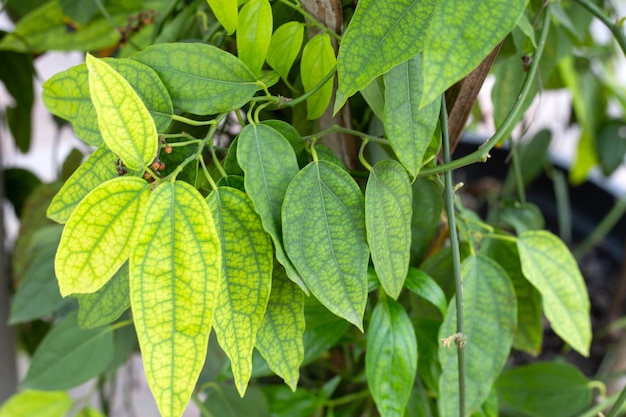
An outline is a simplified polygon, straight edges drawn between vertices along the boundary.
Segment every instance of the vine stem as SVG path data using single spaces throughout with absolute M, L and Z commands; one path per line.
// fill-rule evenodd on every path
M 327 33 L 338 41 L 341 41 L 341 37 L 336 33 L 317 20 L 317 18 L 312 15 L 305 10 L 299 3 L 293 3 L 288 0 L 277 0 L 281 3 L 295 10 L 299 13 L 304 17 L 309 20 L 312 25 L 317 27 L 323 32 Z
M 445 179 L 445 201 L 448 221 L 453 262 L 453 269 L 455 281 L 455 292 L 457 315 L 457 334 L 461 337 L 456 339 L 458 366 L 459 392 L 459 403 L 460 417 L 465 417 L 465 366 L 464 331 L 463 302 L 463 289 L 461 271 L 460 251 L 456 226 L 454 203 L 455 197 L 453 186 L 453 173 L 451 169 L 444 173 Z M 444 161 L 446 164 L 450 163 L 450 146 L 447 119 L 448 119 L 445 98 L 444 96 L 441 101 L 440 123 L 441 125 L 444 156 Z
M 620 411 L 622 407 L 626 402 L 626 385 L 622 390 L 614 404 L 609 412 L 606 416 L 607 417 L 616 417 Z
M 314 137 L 322 137 L 329 134 L 336 133 L 344 133 L 359 137 L 367 141 L 386 145 L 390 145 L 389 141 L 385 139 L 371 135 L 369 135 L 359 131 L 347 128 L 342 127 L 338 125 L 334 125 L 313 135 L 305 136 L 303 138 L 304 140 Z
M 489 157 L 489 153 L 492 148 L 508 136 L 514 128 L 524 111 L 524 104 L 527 99 L 532 85 L 535 79 L 541 57 L 543 53 L 549 31 L 551 11 L 551 5 L 547 5 L 543 21 L 543 26 L 536 50 L 530 67 L 517 100 L 513 107 L 500 127 L 491 138 L 474 152 L 458 159 L 433 167 L 422 169 L 418 175 L 419 177 L 428 176 L 446 171 L 463 167 L 478 162 L 485 162 Z
M 601 21 L 612 33 L 614 37 L 621 49 L 626 56 L 626 36 L 624 33 L 623 26 L 615 23 L 610 20 L 596 5 L 592 3 L 588 0 L 574 0 L 586 9 Z

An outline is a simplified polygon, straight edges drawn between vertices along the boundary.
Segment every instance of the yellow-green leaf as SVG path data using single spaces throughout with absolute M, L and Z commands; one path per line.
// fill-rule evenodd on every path
M 590 304 L 586 286 L 583 277 L 573 256 L 563 242 L 556 236 L 547 231 L 528 231 L 520 234 L 517 242 L 523 275 L 542 295 L 544 312 L 554 332 L 558 335 L 574 349 L 584 356 L 588 356 L 592 337 L 590 318 Z
M 383 160 L 376 164 L 370 174 L 365 193 L 365 213 L 367 233 L 367 237 L 375 270 L 385 292 L 396 300 L 403 287 L 409 266 L 411 239 L 411 230 L 407 225 L 411 223 L 412 209 L 412 190 L 407 173 L 399 163 L 393 160 Z
M 207 0 L 209 6 L 217 19 L 229 35 L 233 33 L 237 29 L 238 17 L 238 0 Z
M 4 403 L 0 409 L 0 417 L 61 417 L 65 416 L 72 406 L 72 399 L 68 393 L 64 391 L 42 391 L 28 390 L 16 394 L 11 397 Z
M 258 77 L 260 74 L 271 40 L 273 20 L 272 10 L 268 0 L 249 0 L 242 8 L 239 14 L 236 38 L 237 50 L 239 58 L 245 63 L 253 74 Z
M 295 392 L 299 376 L 299 368 L 304 358 L 303 334 L 305 329 L 304 308 L 304 297 L 302 291 L 287 278 L 284 268 L 276 263 L 272 279 L 272 288 L 266 312 L 257 335 L 256 347 L 268 363 L 271 369 L 284 380 L 287 385 Z
M 280 26 L 272 35 L 267 55 L 267 63 L 285 80 L 287 80 L 289 72 L 300 51 L 302 44 L 304 33 L 304 26 L 301 22 L 290 21 Z
M 363 194 L 349 174 L 336 165 L 325 161 L 311 162 L 297 174 L 287 189 L 282 211 L 283 236 L 286 251 L 313 295 L 333 313 L 345 319 L 359 328 L 363 328 L 362 319 L 367 300 L 367 269 L 369 254 L 366 238 Z
M 86 60 L 87 67 L 89 72 L 89 86 L 91 98 L 98 115 L 98 125 L 104 141 L 113 152 L 118 155 L 127 167 L 133 170 L 137 170 L 151 163 L 156 156 L 158 145 L 158 139 L 155 123 L 145 105 L 126 79 L 105 62 L 88 54 Z
M 214 218 L 223 251 L 222 264 L 222 281 L 214 315 L 214 328 L 220 345 L 230 359 L 236 386 L 241 396 L 244 396 L 252 371 L 252 355 L 259 327 L 265 313 L 270 293 L 272 279 L 273 257 L 272 243 L 265 231 L 252 203 L 246 194 L 234 188 L 221 187 L 209 194 L 208 203 Z
M 134 237 L 142 218 L 141 214 L 148 197 L 148 185 L 144 180 L 134 177 L 119 177 L 103 183 L 88 194 L 79 204 L 70 217 L 64 229 L 55 260 L 55 270 L 59 284 L 60 293 L 64 296 L 74 293 L 91 293 L 104 286 L 113 275 L 129 257 Z
M 118 176 L 115 164 L 117 157 L 109 150 L 105 147 L 101 147 L 94 152 L 68 179 L 64 184 L 60 191 L 56 194 L 48 208 L 46 213 L 47 217 L 59 223 L 65 223 L 83 198 L 92 190 L 104 182 Z
M 144 217 L 144 224 L 130 259 L 130 287 L 132 312 L 143 359 L 147 380 L 162 415 L 176 417 L 181 416 L 188 402 L 204 362 L 220 280 L 222 254 L 214 223 L 208 206 L 198 191 L 187 183 L 176 181 L 162 184 L 150 195 Z
M 333 70 L 336 64 L 336 57 L 328 34 L 319 34 L 312 38 L 305 46 L 303 51 L 300 65 L 302 82 L 305 92 L 311 91 L 315 87 Z M 307 98 L 307 118 L 311 120 L 319 118 L 324 112 L 328 106 L 332 95 L 333 83 L 332 77 L 320 88 L 317 91 Z

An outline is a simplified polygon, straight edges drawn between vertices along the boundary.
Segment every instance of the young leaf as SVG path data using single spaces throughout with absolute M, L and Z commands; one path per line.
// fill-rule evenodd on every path
M 238 109 L 248 102 L 257 91 L 257 87 L 254 76 L 243 62 L 231 54 L 213 46 L 200 43 L 166 43 L 149 46 L 132 58 L 151 67 L 156 71 L 169 92 L 174 106 L 178 111 L 202 115 L 213 114 Z M 198 92 L 206 92 L 206 96 L 198 97 Z
M 73 401 L 69 394 L 63 391 L 57 392 L 51 392 L 26 390 L 12 395 L 0 408 L 0 417 L 30 417 L 34 416 L 43 417 L 61 417 L 65 416 L 72 406 Z
M 229 35 L 233 33 L 237 29 L 238 19 L 238 0 L 207 0 L 209 6 L 217 19 Z
M 558 417 L 567 417 L 579 415 L 591 404 L 593 397 L 593 389 L 583 374 L 575 367 L 565 362 L 561 363 L 538 362 L 533 364 L 505 370 L 497 380 L 496 385 L 500 399 L 503 405 L 527 415 Z
M 447 305 L 447 301 L 444 292 L 434 279 L 424 272 L 416 268 L 410 267 L 404 285 L 406 288 L 415 294 L 425 299 L 438 308 L 444 318 L 446 317 Z
M 129 289 L 129 280 L 128 263 L 125 263 L 110 280 L 110 281 L 97 291 L 90 294 L 76 294 L 79 306 L 78 315 L 78 325 L 82 328 L 93 328 L 111 323 L 118 319 L 130 306 Z
M 313 295 L 332 312 L 352 323 L 362 330 L 362 319 L 367 299 L 367 268 L 369 253 L 366 238 L 363 195 L 354 180 L 342 169 L 328 162 L 320 161 L 311 163 L 299 172 L 288 187 L 282 211 L 283 236 L 286 251 Z
M 377 163 L 370 174 L 365 194 L 365 213 L 367 237 L 375 270 L 382 286 L 386 293 L 396 300 L 399 295 L 406 277 L 410 259 L 411 229 L 405 226 L 410 224 L 412 212 L 412 189 L 406 172 L 398 162 L 391 160 L 385 160 Z
M 422 165 L 424 156 L 437 125 L 440 106 L 440 96 L 421 109 L 420 104 L 423 87 L 423 63 L 422 53 L 409 60 L 396 66 L 384 75 L 385 89 L 385 105 L 384 120 L 385 130 L 395 154 L 413 177 L 417 176 Z
M 305 92 L 309 92 L 321 82 L 329 73 L 335 67 L 336 61 L 334 50 L 330 42 L 330 38 L 328 34 L 318 34 L 308 41 L 303 50 L 300 67 L 303 87 Z M 319 118 L 324 112 L 328 106 L 332 95 L 333 85 L 332 77 L 318 90 L 313 94 L 307 98 L 307 119 L 312 120 Z
M 365 357 L 366 374 L 369 387 L 381 417 L 403 417 L 415 378 L 417 369 L 418 349 L 416 338 L 411 321 L 403 307 L 395 301 L 383 296 L 379 300 L 373 312 L 367 335 L 367 349 Z
M 142 217 L 141 214 L 148 198 L 149 185 L 143 180 L 135 177 L 120 177 L 105 182 L 85 196 L 73 212 L 64 229 L 55 260 L 55 269 L 59 284 L 60 293 L 64 296 L 74 293 L 88 293 L 95 292 L 105 284 L 130 256 L 132 244 Z
M 266 312 L 257 335 L 256 347 L 268 363 L 271 369 L 284 380 L 287 385 L 295 392 L 299 376 L 299 368 L 304 358 L 303 334 L 305 329 L 304 308 L 304 298 L 301 290 L 288 280 L 284 268 L 276 264 L 272 279 L 272 288 Z
M 92 190 L 104 182 L 117 177 L 118 173 L 115 166 L 117 157 L 108 148 L 104 147 L 99 148 L 70 176 L 61 189 L 56 195 L 49 206 L 46 213 L 47 217 L 59 223 L 65 223 L 83 198 Z
M 127 167 L 133 170 L 138 170 L 152 162 L 156 156 L 158 144 L 157 130 L 154 122 L 144 103 L 127 81 L 107 63 L 88 54 L 86 60 L 86 64 L 89 71 L 89 86 L 91 98 L 98 115 L 98 125 L 104 141 L 113 152 L 118 155 Z
M 181 416 L 187 404 L 205 360 L 209 335 L 220 282 L 222 254 L 213 220 L 208 206 L 198 191 L 187 183 L 178 181 L 160 184 L 152 193 L 147 203 L 143 226 L 130 259 L 130 297 L 135 326 L 142 354 L 147 381 L 162 415 Z
M 237 158 L 241 167 L 245 173 L 245 188 L 261 218 L 264 228 L 272 238 L 276 251 L 277 260 L 285 267 L 289 278 L 301 287 L 308 295 L 308 290 L 301 277 L 285 252 L 282 235 L 281 216 L 281 210 L 287 188 L 299 169 L 293 149 L 289 143 L 278 131 L 267 125 L 250 125 L 245 125 L 237 139 Z
M 527 0 L 475 0 L 471 1 L 443 0 L 437 2 L 425 43 L 424 58 L 424 87 L 420 105 L 424 106 L 442 94 L 445 90 L 474 69 L 516 25 L 526 8 Z
M 466 365 L 465 379 L 466 394 L 465 415 L 470 415 L 479 408 L 487 398 L 494 382 L 504 366 L 511 347 L 515 329 L 517 309 L 514 290 L 504 270 L 497 263 L 479 254 L 467 257 L 462 264 L 465 334 L 460 337 L 466 341 L 465 349 Z M 451 341 L 440 345 L 438 353 L 443 372 L 439 382 L 439 416 L 444 417 L 455 417 L 459 415 L 459 396 L 457 348 L 451 338 L 456 334 L 456 303 L 453 297 L 448 309 L 447 314 L 439 332 L 439 339 Z
M 75 387 L 89 380 L 105 370 L 113 358 L 114 349 L 113 342 L 113 333 L 110 327 L 103 327 L 95 329 L 80 329 L 77 324 L 75 311 L 68 315 L 45 336 L 34 355 L 26 376 L 19 386 L 23 388 L 46 390 L 63 390 Z
M 333 113 L 337 113 L 349 97 L 359 90 L 363 89 L 376 77 L 383 74 L 398 64 L 420 53 L 425 45 L 426 31 L 429 26 L 436 0 L 425 0 L 421 1 L 403 0 L 391 2 L 384 0 L 361 0 L 347 28 L 340 46 L 337 65 L 338 79 L 338 90 Z
M 264 316 L 270 294 L 273 264 L 273 253 L 271 240 L 263 228 L 261 221 L 247 195 L 239 190 L 228 187 L 221 187 L 209 194 L 208 201 L 216 226 L 223 253 L 222 260 L 222 281 L 214 314 L 214 328 L 220 345 L 230 359 L 236 386 L 241 396 L 244 396 L 252 371 L 252 355 L 259 327 Z
M 559 238 L 547 231 L 529 231 L 521 234 L 517 242 L 523 274 L 542 295 L 544 312 L 554 331 L 558 335 L 574 349 L 584 356 L 588 356 L 591 342 L 590 304 L 584 280 L 574 258 L 566 246 Z
M 272 36 L 267 54 L 267 63 L 286 81 L 291 68 L 300 51 L 302 44 L 304 33 L 304 26 L 301 22 L 290 21 L 278 27 Z
M 268 0 L 249 0 L 242 8 L 239 14 L 236 38 L 237 50 L 239 58 L 243 61 L 255 76 L 259 76 L 269 47 L 272 33 L 273 19 L 271 7 Z

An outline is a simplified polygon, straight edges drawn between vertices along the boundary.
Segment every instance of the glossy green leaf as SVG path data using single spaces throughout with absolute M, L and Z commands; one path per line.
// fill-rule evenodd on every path
M 373 312 L 367 335 L 367 350 L 365 356 L 365 365 L 368 384 L 373 398 L 381 417 L 390 417 L 394 416 L 403 417 L 415 378 L 417 370 L 418 348 L 413 326 L 403 306 L 389 298 L 381 297 L 378 302 Z
M 120 177 L 105 182 L 92 191 L 79 203 L 66 224 L 61 239 L 55 261 L 55 269 L 59 283 L 60 293 L 64 296 L 74 293 L 91 293 L 102 287 L 130 256 L 133 240 L 142 218 L 141 212 L 148 198 L 149 185 L 143 180 L 135 177 Z
M 544 312 L 554 332 L 558 335 L 574 349 L 584 356 L 588 356 L 591 342 L 590 303 L 584 280 L 573 256 L 563 242 L 556 236 L 547 231 L 529 231 L 521 234 L 517 242 L 523 274 L 542 295 Z
M 496 385 L 502 405 L 528 415 L 540 417 L 571 417 L 579 415 L 591 404 L 593 397 L 593 389 L 586 377 L 575 367 L 567 363 L 549 362 L 539 362 L 528 365 L 509 369 L 504 371 L 497 380 Z
M 288 78 L 289 72 L 299 53 L 302 45 L 304 34 L 304 26 L 301 22 L 290 21 L 278 27 L 272 36 L 267 54 L 267 62 L 285 81 Z
M 207 0 L 209 6 L 217 19 L 229 35 L 233 33 L 237 29 L 238 19 L 238 0 Z
M 113 152 L 118 155 L 127 167 L 133 170 L 137 170 L 149 164 L 155 159 L 158 146 L 158 140 L 156 126 L 146 106 L 125 78 L 104 61 L 87 54 L 86 63 L 89 73 L 89 86 L 91 98 L 98 116 L 98 125 L 104 141 Z
M 438 185 L 432 180 L 424 178 L 418 178 L 412 183 L 413 194 L 413 213 L 411 221 L 411 233 L 412 237 L 411 250 L 411 264 L 416 266 L 420 264 L 436 233 L 439 226 L 443 206 L 442 199 L 442 192 Z
M 136 60 L 149 66 L 155 70 L 170 94 L 174 107 L 181 111 L 202 115 L 218 113 L 240 108 L 250 100 L 257 90 L 255 78 L 245 64 L 235 56 L 210 45 L 199 43 L 167 43 L 150 46 L 134 56 Z M 199 91 L 206 92 L 206 95 L 198 96 Z
M 466 370 L 465 374 L 466 400 L 465 415 L 469 415 L 478 409 L 487 398 L 496 379 L 504 366 L 511 347 L 515 330 L 517 310 L 514 289 L 504 270 L 492 260 L 480 255 L 474 255 L 465 259 L 462 266 L 465 333 L 462 337 L 466 342 L 465 346 Z M 443 372 L 439 382 L 439 416 L 444 417 L 455 417 L 459 415 L 459 395 L 457 349 L 454 341 L 450 339 L 456 334 L 456 303 L 453 297 L 448 309 L 447 314 L 439 332 L 439 339 L 450 341 L 441 344 L 438 352 Z
M 425 42 L 424 59 L 424 88 L 420 105 L 426 105 L 439 96 L 449 87 L 473 70 L 517 24 L 525 9 L 528 0 L 476 0 L 470 1 L 442 0 L 437 2 Z
M 411 0 L 400 0 L 392 2 L 384 0 L 361 0 L 344 34 L 339 51 L 337 66 L 338 78 L 338 89 L 334 109 L 334 114 L 341 108 L 347 99 L 359 90 L 363 89 L 376 77 L 383 74 L 395 66 L 417 55 L 424 49 L 426 34 L 436 2 L 432 0 L 415 1 Z
M 72 399 L 67 392 L 49 392 L 29 390 L 13 394 L 0 408 L 0 417 L 30 417 L 34 416 L 41 417 L 61 417 L 65 416 L 72 406 Z
M 203 409 L 209 412 L 211 416 L 220 417 L 240 417 L 244 416 L 265 417 L 270 417 L 268 401 L 257 386 L 250 386 L 244 398 L 241 398 L 233 385 L 225 382 L 211 383 L 206 392 L 206 398 Z
M 305 142 L 299 132 L 292 124 L 279 120 L 265 120 L 260 123 L 262 124 L 271 127 L 287 139 L 294 150 L 299 164 L 302 166 L 306 165 L 309 161 L 308 157 L 309 155 L 305 149 Z
M 57 248 L 61 236 L 62 226 L 54 225 L 39 229 L 33 237 L 33 243 L 31 247 L 34 256 L 12 299 L 10 310 L 9 324 L 13 325 L 34 320 L 57 310 L 67 304 L 68 300 L 62 298 L 59 292 L 57 280 L 54 271 L 54 260 Z
M 330 36 L 327 34 L 318 34 L 308 41 L 303 50 L 300 67 L 302 82 L 305 92 L 309 92 L 321 82 L 334 68 L 336 64 L 336 59 L 334 50 L 330 42 Z M 322 115 L 329 105 L 333 89 L 333 79 L 331 78 L 317 91 L 307 98 L 307 119 L 312 120 L 317 119 Z
M 410 224 L 412 212 L 412 189 L 406 172 L 398 162 L 391 160 L 383 160 L 376 164 L 370 174 L 365 193 L 365 213 L 367 237 L 373 264 L 381 284 L 386 293 L 396 300 L 399 295 L 409 268 L 411 237 L 411 229 L 405 226 Z
M 44 103 L 50 112 L 57 116 L 70 121 L 77 136 L 91 145 L 100 146 L 103 142 L 98 123 L 96 111 L 90 96 L 88 77 L 88 70 L 86 64 L 81 64 L 56 74 L 44 83 L 42 96 Z M 148 109 L 154 121 L 159 132 L 164 132 L 171 122 L 172 104 L 167 90 L 156 73 L 151 68 L 136 61 L 125 59 L 104 59 L 105 62 L 126 79 Z
M 443 317 L 446 317 L 447 305 L 448 304 L 444 293 L 440 286 L 436 282 L 436 281 L 423 271 L 412 267 L 410 267 L 404 285 L 406 288 L 415 294 L 427 300 L 439 309 Z
M 540 293 L 526 279 L 522 272 L 519 254 L 515 243 L 507 241 L 491 239 L 482 246 L 481 252 L 496 261 L 506 272 L 514 287 L 517 301 L 518 315 L 517 328 L 512 347 L 536 356 L 540 353 L 543 338 L 542 311 L 542 301 Z
M 117 177 L 118 173 L 116 169 L 117 156 L 105 147 L 101 147 L 94 152 L 74 173 L 64 184 L 61 189 L 54 198 L 48 208 L 46 213 L 47 217 L 59 223 L 65 223 L 83 198 L 92 190 L 104 182 Z
M 78 315 L 78 323 L 81 328 L 93 328 L 111 323 L 118 319 L 130 306 L 128 263 L 125 263 L 107 283 L 96 292 L 88 294 L 76 294 L 79 306 Z
M 367 299 L 367 268 L 369 253 L 366 238 L 363 195 L 354 180 L 342 169 L 328 162 L 320 161 L 310 163 L 297 174 L 287 189 L 282 211 L 283 236 L 286 251 L 313 295 L 332 312 L 352 323 L 362 330 L 362 319 Z
M 14 31 L 3 38 L 0 42 L 0 49 L 11 50 L 22 52 L 37 53 L 45 52 L 49 50 L 57 50 L 74 51 L 79 50 L 86 51 L 102 49 L 115 45 L 120 37 L 119 33 L 111 23 L 102 16 L 88 23 L 77 28 L 73 31 L 68 29 L 59 0 L 53 0 L 46 2 L 37 2 L 42 5 L 36 8 L 19 20 Z M 122 26 L 127 18 L 134 13 L 138 12 L 139 8 L 125 11 L 115 8 L 109 10 L 111 18 L 117 25 Z
M 244 396 L 252 371 L 252 355 L 259 327 L 264 316 L 271 290 L 273 259 L 272 243 L 262 226 L 261 220 L 255 211 L 252 203 L 246 194 L 236 189 L 228 187 L 221 187 L 209 194 L 208 201 L 215 223 L 223 252 L 222 261 L 222 281 L 214 314 L 214 328 L 220 345 L 230 359 L 236 386 L 241 396 Z
M 34 355 L 26 376 L 19 386 L 23 388 L 43 390 L 63 390 L 77 386 L 93 378 L 105 370 L 113 358 L 113 333 L 111 327 L 104 327 L 93 329 L 80 329 L 77 324 L 75 312 L 68 315 L 45 336 Z
M 237 145 L 237 157 L 239 164 L 245 173 L 245 184 L 246 190 L 262 220 L 263 226 L 273 240 L 277 259 L 286 269 L 289 278 L 295 282 L 308 294 L 308 290 L 298 272 L 285 252 L 283 242 L 281 218 L 281 210 L 288 186 L 299 170 L 297 161 L 293 149 L 285 137 L 273 128 L 267 125 L 246 125 L 239 134 Z
M 272 281 L 272 288 L 267 309 L 257 336 L 256 347 L 268 363 L 271 369 L 284 380 L 287 385 L 295 392 L 299 377 L 299 368 L 304 358 L 303 334 L 305 329 L 304 308 L 304 297 L 302 291 L 290 281 L 289 281 L 283 268 L 277 265 L 274 271 Z
M 399 160 L 406 168 L 413 177 L 417 176 L 422 165 L 424 155 L 428 147 L 438 122 L 440 106 L 440 97 L 438 97 L 420 109 L 420 105 L 423 87 L 423 63 L 422 53 L 409 60 L 396 66 L 384 75 L 385 91 L 385 108 L 384 119 L 385 131 L 393 149 Z
M 185 182 L 177 181 L 160 184 L 151 194 L 144 217 L 144 224 L 130 259 L 130 292 L 132 312 L 143 359 L 147 380 L 162 415 L 181 416 L 188 402 L 205 360 L 209 335 L 221 279 L 222 253 L 213 219 L 208 205 L 197 190 Z
M 248 0 L 239 13 L 236 37 L 237 50 L 239 58 L 245 63 L 252 73 L 258 76 L 260 73 L 269 47 L 272 34 L 273 19 L 271 7 L 268 0 Z

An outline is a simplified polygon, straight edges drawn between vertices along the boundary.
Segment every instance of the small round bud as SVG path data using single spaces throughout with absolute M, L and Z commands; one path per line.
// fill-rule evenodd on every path
M 173 150 L 171 146 L 167 145 L 164 148 L 165 153 L 170 154 L 171 154 Z

